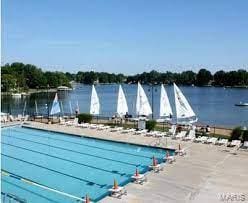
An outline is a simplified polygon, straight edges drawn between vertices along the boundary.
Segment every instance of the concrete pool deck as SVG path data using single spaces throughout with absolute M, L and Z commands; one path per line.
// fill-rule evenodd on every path
M 222 146 L 218 146 L 174 140 L 168 138 L 164 138 L 160 140 L 161 147 L 177 148 L 179 143 L 186 149 L 187 155 L 183 157 L 177 156 L 177 161 L 172 164 L 166 164 L 163 171 L 156 173 L 151 172 L 147 173 L 148 182 L 143 185 L 139 185 L 131 183 L 125 186 L 128 192 L 122 199 L 117 199 L 109 197 L 104 198 L 99 202 L 106 203 L 121 203 L 162 202 L 171 202 L 175 203 L 186 202 L 195 202 L 193 203 L 204 202 L 208 203 L 217 202 L 241 202 L 244 196 L 244 202 L 248 202 L 248 151 L 237 150 L 237 155 L 230 153 L 233 149 Z M 153 145 L 157 142 L 158 138 L 150 137 L 146 137 L 138 135 L 117 133 L 106 130 L 102 131 L 55 124 L 45 124 L 33 122 L 28 122 L 28 126 L 43 129 L 54 131 L 87 136 L 91 137 L 127 142 L 136 144 Z M 224 194 L 227 197 L 232 197 L 234 201 L 223 201 Z

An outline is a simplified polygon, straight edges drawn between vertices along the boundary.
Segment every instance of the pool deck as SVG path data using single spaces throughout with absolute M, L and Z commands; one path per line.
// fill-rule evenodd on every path
M 180 142 L 185 150 L 186 149 L 187 155 L 183 157 L 177 156 L 177 161 L 172 164 L 166 164 L 164 170 L 159 173 L 155 173 L 151 172 L 147 173 L 148 182 L 143 185 L 139 185 L 131 183 L 125 186 L 128 193 L 120 199 L 107 197 L 100 201 L 102 203 L 122 203 L 171 202 L 173 203 L 188 202 L 200 203 L 227 202 L 222 200 L 220 196 L 231 194 L 234 201 L 229 200 L 228 202 L 239 202 L 240 194 L 246 200 L 241 202 L 248 202 L 248 150 L 238 150 L 236 155 L 230 153 L 233 149 L 222 146 L 218 146 L 174 140 L 167 138 L 163 138 L 159 141 L 161 147 L 177 148 Z M 33 122 L 28 122 L 30 127 L 32 127 L 73 134 L 109 140 L 113 140 L 137 144 L 141 144 L 151 146 L 157 142 L 158 138 L 129 134 L 114 133 L 107 130 L 102 131 L 55 124 L 45 124 Z

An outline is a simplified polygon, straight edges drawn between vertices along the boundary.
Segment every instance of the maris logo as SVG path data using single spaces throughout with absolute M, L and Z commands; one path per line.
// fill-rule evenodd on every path
M 223 193 L 219 194 L 219 197 L 220 201 L 227 202 L 243 202 L 247 199 L 246 198 L 245 194 L 241 193 Z

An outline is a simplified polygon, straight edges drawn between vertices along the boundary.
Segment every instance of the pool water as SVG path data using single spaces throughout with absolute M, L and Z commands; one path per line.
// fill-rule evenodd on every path
M 2 133 L 1 145 L 2 149 L 1 157 L 2 159 L 2 170 L 14 176 L 21 177 L 77 197 L 84 197 L 87 193 L 91 200 L 95 202 L 100 200 L 108 194 L 108 189 L 113 186 L 114 179 L 116 179 L 119 185 L 124 185 L 131 181 L 131 176 L 135 173 L 136 167 L 142 173 L 148 172 L 148 167 L 152 162 L 152 157 L 155 156 L 160 163 L 167 151 L 163 149 L 128 144 L 84 137 L 78 137 L 65 134 L 34 129 L 16 126 L 1 129 Z M 27 202 L 44 203 L 51 202 L 55 203 L 64 202 L 77 202 L 75 199 L 47 190 L 38 187 L 8 176 L 2 175 L 2 202 L 7 201 L 8 197 L 12 195 Z M 173 155 L 173 150 L 169 152 Z

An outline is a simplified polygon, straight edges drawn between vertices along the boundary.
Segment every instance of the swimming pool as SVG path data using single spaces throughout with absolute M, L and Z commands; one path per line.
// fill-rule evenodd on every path
M 124 185 L 131 181 L 131 177 L 134 173 L 137 167 L 142 174 L 148 171 L 148 166 L 151 164 L 153 155 L 161 162 L 167 151 L 162 149 L 102 140 L 85 137 L 76 137 L 65 134 L 34 129 L 16 126 L 2 129 L 2 137 L 1 144 L 2 150 L 1 154 L 2 162 L 2 201 L 12 195 L 17 198 L 25 200 L 28 202 L 42 203 L 77 202 L 75 198 L 41 188 L 29 183 L 30 181 L 71 195 L 76 197 L 83 198 L 87 193 L 93 202 L 98 201 L 108 194 L 108 189 L 112 187 L 115 178 L 120 185 Z

